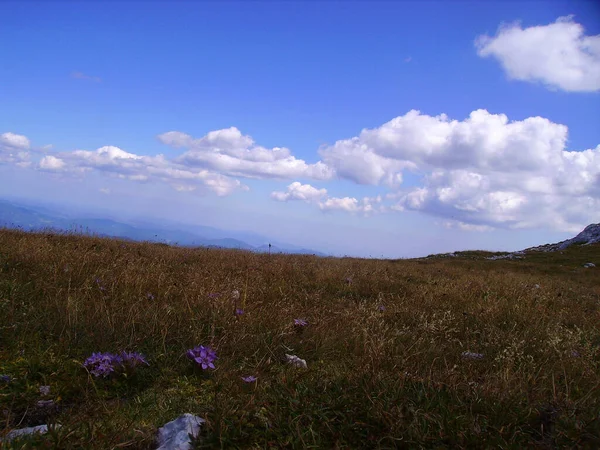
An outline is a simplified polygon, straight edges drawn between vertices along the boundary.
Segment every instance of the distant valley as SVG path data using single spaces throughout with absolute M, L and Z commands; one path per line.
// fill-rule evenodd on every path
M 165 225 L 143 220 L 127 223 L 104 218 L 76 217 L 63 211 L 40 205 L 25 205 L 14 201 L 0 200 L 0 226 L 11 228 L 19 228 L 29 231 L 38 230 L 46 228 L 134 240 L 139 241 L 161 242 L 166 244 L 193 247 L 199 246 L 217 248 L 230 248 L 261 252 L 268 252 L 271 243 L 270 251 L 274 253 L 303 254 L 314 254 L 320 256 L 328 256 L 323 253 L 286 243 L 273 241 L 264 236 L 250 232 L 222 230 L 217 228 L 184 224 L 171 224 Z

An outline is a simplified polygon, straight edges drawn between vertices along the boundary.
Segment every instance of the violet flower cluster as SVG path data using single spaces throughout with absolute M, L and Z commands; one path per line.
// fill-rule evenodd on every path
M 195 361 L 203 370 L 211 369 L 215 369 L 214 363 L 218 358 L 215 351 L 211 347 L 201 345 L 191 349 L 186 352 L 186 356 L 191 360 Z
M 105 378 L 114 373 L 131 373 L 137 369 L 140 365 L 149 365 L 147 361 L 143 355 L 137 352 L 131 352 L 123 351 L 116 354 L 96 352 L 86 359 L 83 365 L 90 373 L 96 377 L 101 377 Z

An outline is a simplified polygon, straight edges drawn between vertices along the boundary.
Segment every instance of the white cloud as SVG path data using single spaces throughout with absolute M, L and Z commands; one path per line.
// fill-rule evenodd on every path
M 501 26 L 495 37 L 484 35 L 478 37 L 475 44 L 480 57 L 495 57 L 510 78 L 525 81 L 538 81 L 550 87 L 572 92 L 593 92 L 600 91 L 600 35 L 586 37 L 583 26 L 573 21 L 573 16 L 560 17 L 556 22 L 547 25 L 522 28 L 519 23 Z
M 0 134 L 0 163 L 10 164 L 14 164 L 20 167 L 27 167 L 31 165 L 30 158 L 30 142 L 27 137 L 9 132 Z
M 100 188 L 99 191 L 104 194 L 109 195 L 111 192 L 110 188 Z
M 59 158 L 55 157 L 51 155 L 49 155 L 42 158 L 39 164 L 39 167 L 44 170 L 51 171 L 57 171 L 63 169 L 65 166 L 65 162 Z
M 287 192 L 282 192 L 278 191 L 271 194 L 271 198 L 278 201 L 300 200 L 307 202 L 312 202 L 317 201 L 327 195 L 327 189 L 318 189 L 308 184 L 302 184 L 299 182 L 292 182 L 287 188 Z
M 382 212 L 385 208 L 381 205 L 383 198 L 380 196 L 373 198 L 366 197 L 361 200 L 351 197 L 345 197 L 341 198 L 335 197 L 329 197 L 326 188 L 319 189 L 307 184 L 302 184 L 299 182 L 294 182 L 287 186 L 286 192 L 278 191 L 271 192 L 271 198 L 276 201 L 284 202 L 291 201 L 304 201 L 304 202 L 317 205 L 321 211 L 343 211 L 351 213 L 362 213 L 366 215 L 376 212 Z
M 142 156 L 127 152 L 117 146 L 104 146 L 94 151 L 78 150 L 48 154 L 49 148 L 44 148 L 33 151 L 33 155 L 37 154 L 42 158 L 34 165 L 38 170 L 60 172 L 65 176 L 69 174 L 77 174 L 82 175 L 91 171 L 97 171 L 115 177 L 139 182 L 160 181 L 170 184 L 173 188 L 179 191 L 191 191 L 200 186 L 220 196 L 228 195 L 237 190 L 249 190 L 239 181 L 222 174 L 204 169 L 190 168 L 166 158 L 162 155 L 154 156 Z M 30 146 L 29 141 L 26 137 L 12 133 L 5 133 L 0 136 L 0 163 L 11 163 L 21 167 L 28 167 L 32 166 L 30 159 L 31 155 L 27 150 Z
M 511 123 L 504 114 L 491 114 L 485 110 L 474 111 L 463 121 L 451 120 L 445 115 L 429 116 L 413 110 L 374 129 L 363 129 L 359 136 L 337 142 L 320 150 L 323 161 L 336 170 L 338 176 L 363 184 L 398 186 L 406 169 L 424 179 L 417 187 L 394 190 L 386 199 L 396 201 L 388 208 L 395 211 L 417 210 L 476 226 L 523 227 L 543 226 L 570 231 L 597 220 L 600 209 L 600 147 L 583 151 L 565 151 L 568 128 L 541 117 L 532 117 Z M 354 201 L 330 202 L 330 208 L 352 210 Z
M 256 145 L 251 137 L 243 135 L 236 127 L 213 131 L 201 138 L 195 139 L 184 133 L 173 131 L 162 134 L 158 136 L 159 141 L 174 148 L 186 148 L 188 150 L 174 160 L 178 163 L 191 168 L 201 168 L 216 171 L 225 175 L 259 179 L 270 178 L 277 179 L 306 178 L 320 180 L 326 180 L 333 177 L 333 171 L 323 163 L 308 164 L 303 160 L 295 158 L 287 148 L 279 147 L 269 149 Z
M 338 210 L 353 213 L 361 213 L 365 215 L 368 215 L 375 212 L 382 212 L 383 208 L 379 205 L 382 201 L 381 197 L 372 198 L 366 197 L 360 201 L 353 197 L 346 197 L 340 198 L 336 197 L 326 198 L 326 201 L 319 202 L 318 206 L 323 211 L 331 211 Z
M 0 148 L 3 147 L 10 149 L 17 150 L 28 150 L 30 147 L 30 143 L 29 139 L 25 136 L 9 132 L 7 132 L 0 135 Z

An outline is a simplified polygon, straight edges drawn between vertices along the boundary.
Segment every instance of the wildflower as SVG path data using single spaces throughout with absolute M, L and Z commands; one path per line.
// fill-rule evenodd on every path
M 461 356 L 465 359 L 480 360 L 484 358 L 484 355 L 479 353 L 475 353 L 466 351 L 461 354 Z
M 214 299 L 218 298 L 220 295 L 220 293 L 209 293 L 208 296 L 209 298 Z
M 240 296 L 240 294 L 239 290 L 236 290 L 232 291 L 232 299 L 235 301 L 239 300 Z
M 119 364 L 125 368 L 131 370 L 135 369 L 138 365 L 149 365 L 145 357 L 141 354 L 137 352 L 130 352 L 124 351 L 114 357 L 114 362 Z
M 40 386 L 39 389 L 40 394 L 44 396 L 46 396 L 50 394 L 50 386 Z
M 113 373 L 133 372 L 139 365 L 149 365 L 145 357 L 141 354 L 137 352 L 131 352 L 123 351 L 117 354 L 105 353 L 93 353 L 84 363 L 84 367 L 90 371 L 95 377 L 107 377 Z
M 244 310 L 240 308 L 236 308 L 235 313 L 233 313 L 237 316 L 243 315 L 244 314 Z
M 257 377 L 250 375 L 251 376 L 241 377 L 244 382 L 249 383 L 255 382 L 257 379 Z
M 294 325 L 298 327 L 304 327 L 308 325 L 308 322 L 303 319 L 294 319 Z
M 109 353 L 99 353 L 92 353 L 92 355 L 86 359 L 83 365 L 90 373 L 96 377 L 108 377 L 115 370 L 113 365 L 115 356 Z
M 201 345 L 192 349 L 188 350 L 186 354 L 188 358 L 194 361 L 205 370 L 209 368 L 215 369 L 214 362 L 218 358 L 215 351 L 209 346 L 203 346 Z
M 152 293 L 148 292 L 146 296 L 148 300 L 154 300 L 155 298 L 155 297 Z
M 302 359 L 295 355 L 293 355 L 285 354 L 288 364 L 295 366 L 295 367 L 307 369 L 307 365 L 306 361 Z
M 347 277 L 345 280 L 346 284 L 350 285 L 351 283 L 352 285 L 352 279 L 351 277 Z
M 386 309 L 384 305 L 379 305 L 378 309 L 380 312 L 384 312 Z
M 10 383 L 12 379 L 9 375 L 8 375 L 2 374 L 4 375 L 0 375 L 0 381 L 7 383 Z

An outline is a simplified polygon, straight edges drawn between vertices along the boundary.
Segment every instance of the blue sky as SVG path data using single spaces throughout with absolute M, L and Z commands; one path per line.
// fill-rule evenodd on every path
M 600 221 L 600 49 L 600 7 L 593 2 L 219 2 L 30 2 L 0 3 L 0 196 L 35 199 L 111 213 L 116 217 L 148 216 L 260 232 L 289 242 L 339 254 L 396 257 L 472 248 L 513 249 L 568 237 L 588 223 Z

